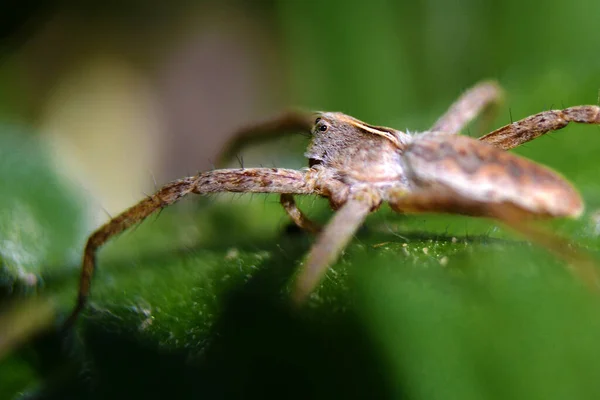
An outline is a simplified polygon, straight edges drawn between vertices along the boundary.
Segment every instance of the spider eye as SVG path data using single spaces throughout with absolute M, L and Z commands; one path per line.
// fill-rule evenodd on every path
M 324 132 L 328 130 L 329 128 L 329 124 L 320 117 L 317 117 L 315 120 L 313 129 L 313 133 L 320 132 Z

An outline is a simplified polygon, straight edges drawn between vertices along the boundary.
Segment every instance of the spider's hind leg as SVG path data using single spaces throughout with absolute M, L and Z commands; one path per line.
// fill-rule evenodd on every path
M 533 115 L 500 128 L 478 139 L 501 149 L 507 150 L 511 149 L 545 134 L 566 127 L 570 122 L 588 124 L 593 124 L 600 125 L 600 107 L 589 105 L 587 106 L 576 106 L 567 108 L 563 110 L 550 110 Z
M 570 264 L 572 274 L 594 292 L 600 292 L 600 278 L 596 261 L 591 256 L 568 240 L 533 223 L 535 219 L 539 219 L 540 215 L 525 210 L 509 203 L 489 203 L 462 197 L 453 192 L 445 192 L 439 189 L 431 190 L 426 189 L 412 194 L 398 193 L 390 198 L 390 206 L 396 211 L 407 213 L 446 213 L 491 218 L 504 224 L 530 241 L 544 248 Z

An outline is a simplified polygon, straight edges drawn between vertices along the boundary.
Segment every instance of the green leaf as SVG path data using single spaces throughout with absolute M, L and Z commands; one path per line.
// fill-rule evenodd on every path
M 82 235 L 87 229 L 84 222 L 81 198 L 69 183 L 58 177 L 49 155 L 43 148 L 44 144 L 34 139 L 26 128 L 14 125 L 0 124 L 0 214 L 0 256 L 2 273 L 0 280 L 2 290 L 12 291 L 14 285 L 35 286 L 41 273 L 63 270 L 65 265 L 73 262 L 78 256 Z

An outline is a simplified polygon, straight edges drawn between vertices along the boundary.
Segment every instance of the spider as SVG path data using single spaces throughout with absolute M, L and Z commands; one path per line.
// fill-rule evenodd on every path
M 242 142 L 258 133 L 271 134 L 288 130 L 300 130 L 311 133 L 312 138 L 305 154 L 309 167 L 305 169 L 259 168 L 218 169 L 173 181 L 103 225 L 90 236 L 84 250 L 77 303 L 66 324 L 73 322 L 86 304 L 96 266 L 96 252 L 108 240 L 156 212 L 175 203 L 189 194 L 207 194 L 220 192 L 279 193 L 282 206 L 296 225 L 318 235 L 296 279 L 291 299 L 297 304 L 303 303 L 317 285 L 329 266 L 335 261 L 366 217 L 387 202 L 398 213 L 451 213 L 499 220 L 520 232 L 530 239 L 572 259 L 578 258 L 570 244 L 553 234 L 534 228 L 524 222 L 531 219 L 581 216 L 584 207 L 581 197 L 571 184 L 554 171 L 506 151 L 571 123 L 600 124 L 600 107 L 588 105 L 541 112 L 500 128 L 478 139 L 457 135 L 467 124 L 480 114 L 488 114 L 502 99 L 502 90 L 494 81 L 482 81 L 464 92 L 427 132 L 412 134 L 389 128 L 370 125 L 340 112 L 287 112 L 278 117 L 243 129 L 228 147 L 230 153 Z M 294 195 L 316 195 L 326 198 L 336 213 L 324 228 L 307 218 L 294 202 Z M 594 267 L 587 263 L 578 273 L 597 283 Z

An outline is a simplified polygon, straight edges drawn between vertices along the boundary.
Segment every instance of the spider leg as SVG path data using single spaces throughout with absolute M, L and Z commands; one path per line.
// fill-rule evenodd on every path
M 312 221 L 298 208 L 296 203 L 292 194 L 285 193 L 280 196 L 280 202 L 286 212 L 292 220 L 298 227 L 311 233 L 316 234 L 320 232 L 322 228 L 319 224 Z
M 483 217 L 495 219 L 503 223 L 529 240 L 543 247 L 568 263 L 573 267 L 572 271 L 580 280 L 594 291 L 598 292 L 600 285 L 600 279 L 597 269 L 597 264 L 590 256 L 575 246 L 568 240 L 548 230 L 533 224 L 533 220 L 544 216 L 533 213 L 510 203 L 488 203 L 466 198 L 448 190 L 437 188 L 433 189 L 424 189 L 418 192 L 411 194 L 399 192 L 392 194 L 389 200 L 391 207 L 396 211 L 406 213 L 441 213 L 460 214 L 478 217 Z
M 294 303 L 298 305 L 304 302 L 317 285 L 327 269 L 339 256 L 366 217 L 379 203 L 378 196 L 367 192 L 360 196 L 355 196 L 348 201 L 336 212 L 331 221 L 327 224 L 311 249 L 303 266 L 300 271 L 294 286 L 292 296 Z
M 281 136 L 287 132 L 303 132 L 309 134 L 314 122 L 314 118 L 312 113 L 298 110 L 290 110 L 282 113 L 276 117 L 245 126 L 233 134 L 231 138 L 226 142 L 217 158 L 216 167 L 221 167 L 242 148 L 254 142 L 259 142 L 271 138 Z
M 305 172 L 287 169 L 263 168 L 250 168 L 246 169 L 227 169 L 204 172 L 197 175 L 174 181 L 164 186 L 155 193 L 113 218 L 94 232 L 88 239 L 84 251 L 82 263 L 78 296 L 76 305 L 66 322 L 65 327 L 71 326 L 85 305 L 90 292 L 92 278 L 96 267 L 96 254 L 98 249 L 114 236 L 119 234 L 134 225 L 142 221 L 152 214 L 180 200 L 189 194 L 203 194 L 223 192 L 274 193 L 288 193 L 303 194 L 316 193 L 314 181 L 309 175 L 310 171 Z
M 578 106 L 567 108 L 563 110 L 552 110 L 539 113 L 507 125 L 479 138 L 481 140 L 501 149 L 508 150 L 534 139 L 549 132 L 561 129 L 568 125 L 571 122 L 589 124 L 600 124 L 600 107 L 589 105 L 587 106 Z
M 494 119 L 498 105 L 503 101 L 503 92 L 499 85 L 494 81 L 482 81 L 469 89 L 458 98 L 450 107 L 443 116 L 439 118 L 429 131 L 439 131 L 449 133 L 458 133 L 472 120 L 483 112 L 484 114 L 482 125 L 486 125 Z
M 287 110 L 275 117 L 245 126 L 233 134 L 231 138 L 224 146 L 222 150 L 217 157 L 217 167 L 221 167 L 244 147 L 254 142 L 258 142 L 283 135 L 287 132 L 291 132 L 295 131 L 309 134 L 314 123 L 314 118 L 312 113 L 298 110 Z M 280 202 L 286 212 L 297 226 L 312 233 L 316 233 L 320 231 L 319 225 L 309 220 L 296 205 L 292 195 L 285 194 L 281 197 Z

